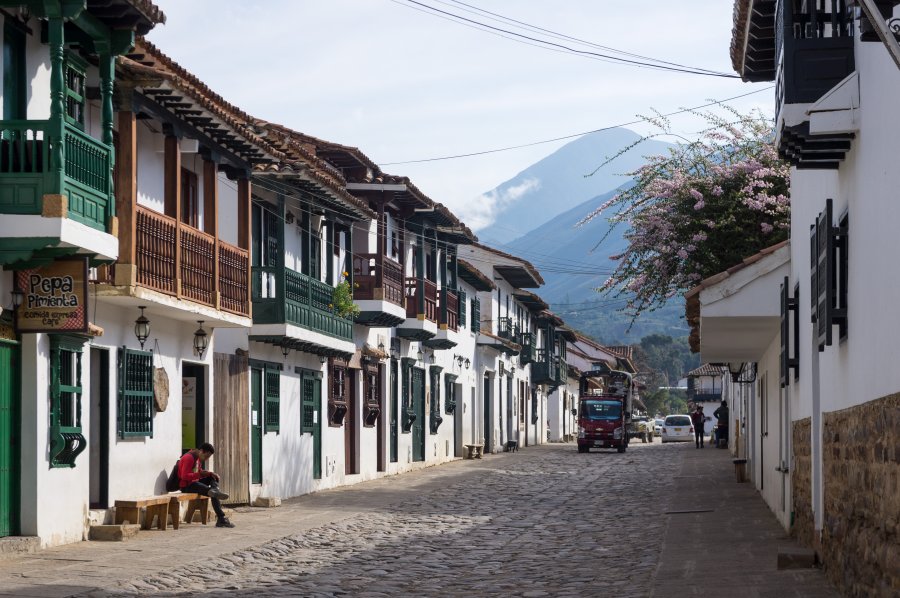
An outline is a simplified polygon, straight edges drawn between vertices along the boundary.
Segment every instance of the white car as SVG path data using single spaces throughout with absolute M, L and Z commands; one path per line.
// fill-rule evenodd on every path
M 655 419 L 654 431 L 654 435 L 657 436 L 661 436 L 662 432 L 662 428 L 664 424 L 664 420 L 660 418 L 656 418 L 658 419 Z
M 666 415 L 662 429 L 661 438 L 662 436 L 662 443 L 671 442 L 689 442 L 694 441 L 694 429 L 689 415 Z

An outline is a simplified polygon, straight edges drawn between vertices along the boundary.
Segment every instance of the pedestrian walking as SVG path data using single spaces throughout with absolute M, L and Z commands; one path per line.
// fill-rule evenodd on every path
M 729 410 L 726 399 L 721 402 L 721 406 L 713 412 L 713 416 L 717 418 L 717 445 L 723 440 L 725 440 L 727 446 L 729 425 Z
M 179 461 L 179 484 L 181 493 L 196 493 L 209 497 L 217 518 L 216 527 L 235 528 L 234 524 L 226 517 L 221 505 L 221 500 L 227 499 L 229 495 L 219 489 L 218 485 L 220 478 L 216 473 L 202 469 L 203 463 L 213 455 L 215 450 L 211 443 L 203 443 L 197 448 L 192 449 L 183 455 Z
M 697 404 L 695 411 L 691 413 L 691 419 L 694 429 L 696 448 L 704 448 L 704 424 L 705 418 L 702 406 Z

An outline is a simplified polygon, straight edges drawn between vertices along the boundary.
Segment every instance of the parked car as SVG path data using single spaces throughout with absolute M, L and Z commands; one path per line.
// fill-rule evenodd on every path
M 694 440 L 694 431 L 690 416 L 678 414 L 679 415 L 670 415 L 665 418 L 661 433 L 662 443 L 671 442 L 690 442 Z
M 633 438 L 640 438 L 643 443 L 653 442 L 653 431 L 654 421 L 647 416 L 634 416 L 632 423 L 633 431 L 629 436 Z
M 654 435 L 658 437 L 661 436 L 662 430 L 662 428 L 664 424 L 664 419 L 658 418 L 656 419 L 655 420 L 654 431 Z

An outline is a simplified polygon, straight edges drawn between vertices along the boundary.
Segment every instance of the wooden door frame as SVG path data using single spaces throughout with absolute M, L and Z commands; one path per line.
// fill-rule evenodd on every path
M 11 360 L 19 366 L 10 368 L 10 431 L 12 435 L 18 433 L 17 442 L 10 438 L 10 444 L 12 448 L 11 461 L 14 468 L 10 480 L 10 492 L 11 498 L 9 506 L 9 536 L 19 535 L 21 528 L 21 493 L 22 489 L 21 438 L 22 431 L 21 362 L 21 349 L 19 343 L 15 341 L 0 340 L 0 346 L 9 347 L 12 356 Z
M 93 362 L 96 354 L 99 359 L 98 369 L 99 373 L 99 380 L 95 381 L 91 376 L 92 397 L 95 382 L 99 387 L 99 405 L 91 405 L 91 408 L 98 408 L 99 416 L 97 437 L 92 429 L 90 435 L 97 439 L 99 447 L 98 466 L 99 484 L 98 493 L 98 501 L 91 504 L 91 508 L 104 509 L 109 507 L 109 478 L 110 434 L 114 432 L 110 428 L 110 403 L 111 399 L 109 378 L 110 364 L 110 351 L 107 347 L 91 346 L 90 351 L 91 371 L 93 371 Z M 93 476 L 90 472 L 89 478 Z
M 349 385 L 349 393 L 346 393 L 347 409 L 344 424 L 345 468 L 345 475 L 354 475 L 360 472 L 357 452 L 358 446 L 359 417 L 360 403 L 358 395 L 359 370 L 347 367 L 345 374 L 347 378 L 345 384 Z
M 264 434 L 264 417 L 263 408 L 265 400 L 264 392 L 265 374 L 265 369 L 251 364 L 250 371 L 250 444 L 249 448 L 250 460 L 250 484 L 261 484 L 263 480 L 263 470 L 262 453 Z M 257 423 L 253 424 L 252 414 L 254 406 L 254 374 L 258 372 L 258 392 L 257 396 L 258 414 Z M 260 436 L 259 450 L 255 450 L 254 443 L 254 436 L 258 428 Z M 258 459 L 259 465 L 259 481 L 254 480 L 254 463 Z

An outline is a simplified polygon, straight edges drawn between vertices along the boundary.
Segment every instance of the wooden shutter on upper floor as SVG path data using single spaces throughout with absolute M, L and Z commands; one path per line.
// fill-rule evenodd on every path
M 780 291 L 780 314 L 781 318 L 780 327 L 780 383 L 783 388 L 790 384 L 790 370 L 794 369 L 794 377 L 798 375 L 799 365 L 798 348 L 799 326 L 799 287 L 795 286 L 793 297 L 789 292 L 789 278 L 785 275 Z

